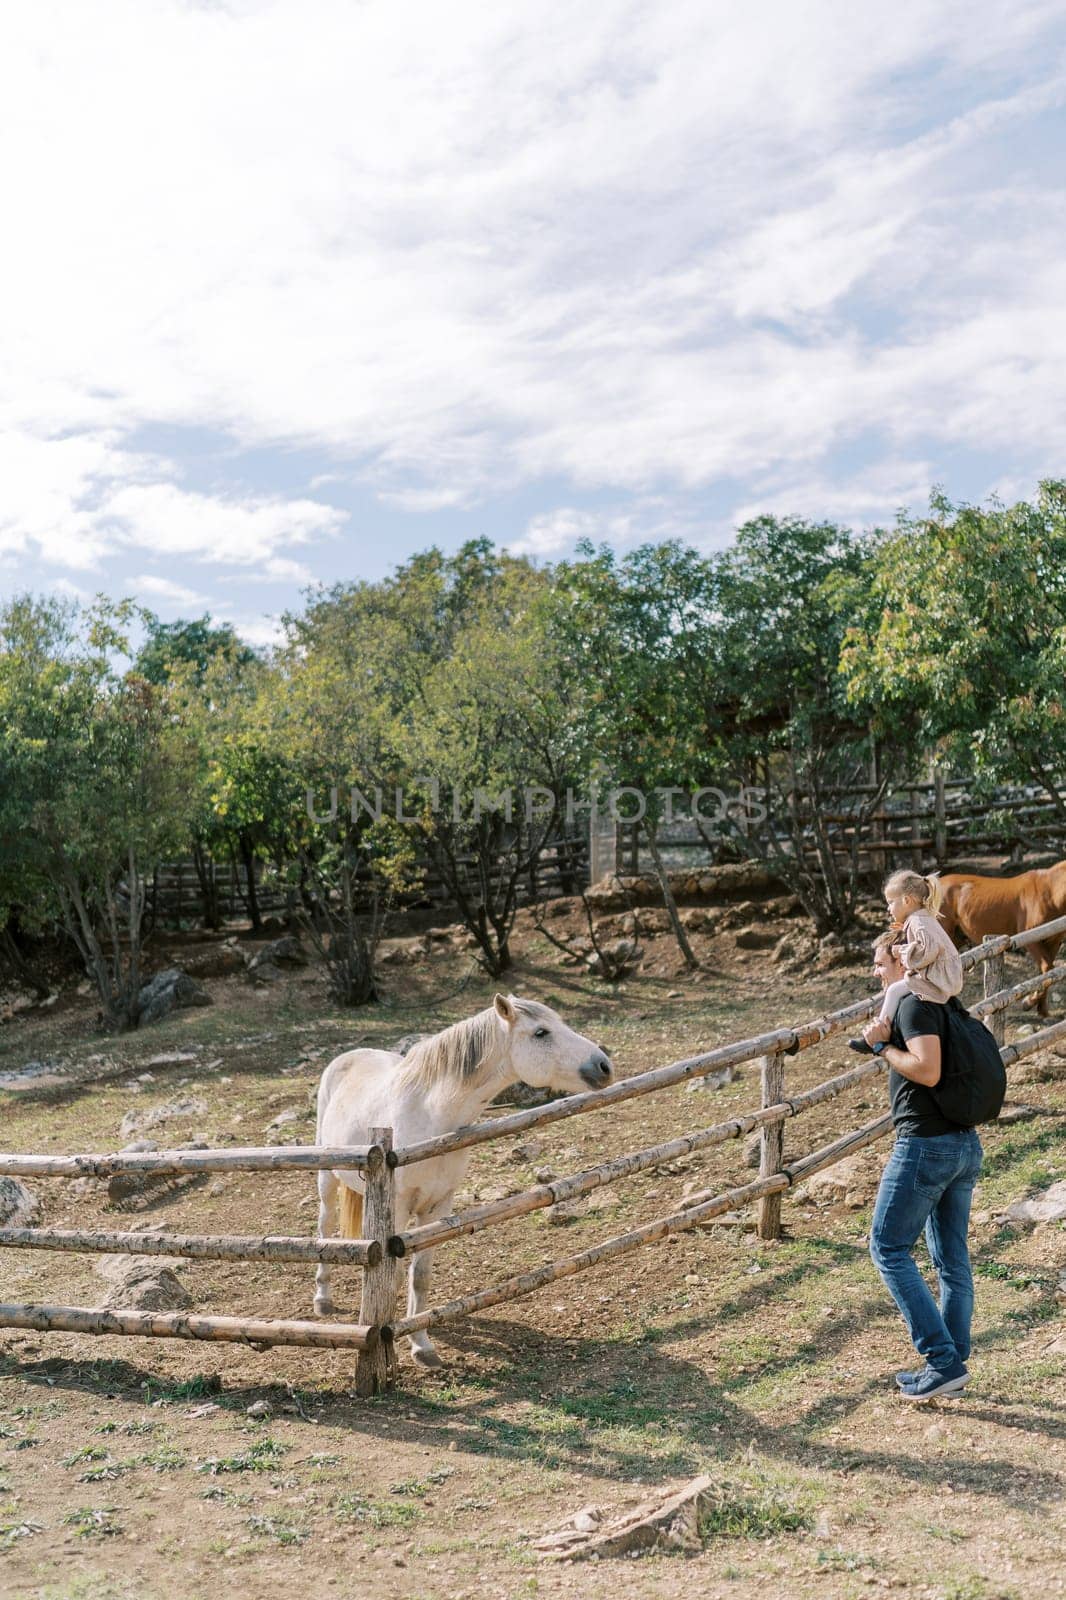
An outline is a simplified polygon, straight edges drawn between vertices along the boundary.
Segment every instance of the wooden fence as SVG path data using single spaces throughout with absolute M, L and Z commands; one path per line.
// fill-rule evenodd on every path
M 115 1173 L 358 1169 L 365 1180 L 364 1239 L 179 1235 L 37 1228 L 0 1228 L 0 1246 L 27 1249 L 101 1251 L 200 1258 L 341 1263 L 363 1267 L 363 1288 L 358 1324 L 200 1316 L 49 1305 L 1 1305 L 0 1327 L 240 1341 L 257 1347 L 284 1344 L 357 1350 L 356 1392 L 370 1395 L 390 1380 L 394 1339 L 523 1297 L 548 1285 L 754 1202 L 758 1208 L 758 1232 L 763 1239 L 780 1236 L 782 1196 L 804 1179 L 887 1135 L 892 1119 L 884 1114 L 799 1158 L 785 1161 L 784 1132 L 787 1122 L 884 1072 L 884 1064 L 875 1057 L 799 1093 L 787 1094 L 787 1059 L 853 1027 L 878 1009 L 881 997 L 875 995 L 808 1022 L 772 1031 L 635 1075 L 616 1084 L 510 1114 L 395 1150 L 390 1129 L 371 1129 L 371 1144 L 354 1148 L 302 1147 L 75 1155 L 0 1155 L 0 1176 L 108 1176 Z M 762 1102 L 758 1108 L 421 1226 L 395 1230 L 395 1169 L 612 1106 L 739 1063 L 760 1061 Z M 756 1131 L 760 1133 L 760 1176 L 720 1192 L 706 1190 L 686 1197 L 676 1209 L 570 1256 L 394 1321 L 402 1258 L 475 1233 Z M 1040 995 L 1066 976 L 1066 963 L 1004 987 L 1004 955 L 1066 930 L 1065 916 L 1021 934 L 994 936 L 962 954 L 963 967 L 983 966 L 984 997 L 971 1011 L 991 1029 L 1008 1064 L 1066 1035 L 1066 1020 L 1051 1024 L 1009 1046 L 1004 1045 L 1004 1011 L 1016 1000 Z
M 570 833 L 553 837 L 545 842 L 533 867 L 519 878 L 516 891 L 518 903 L 578 892 L 589 880 L 589 841 L 586 833 Z M 204 920 L 205 897 L 195 863 L 191 859 L 163 862 L 148 889 L 147 904 L 158 926 L 179 929 Z M 218 861 L 208 857 L 202 865 L 216 908 L 224 920 L 243 919 L 249 915 L 248 867 L 232 861 Z M 256 860 L 252 866 L 256 902 L 261 915 L 286 913 L 299 903 L 299 892 L 282 884 L 275 873 Z M 403 906 L 423 908 L 449 908 L 454 905 L 452 894 L 428 858 L 420 857 L 417 864 L 423 874 L 419 886 L 400 898 Z M 476 890 L 477 864 L 473 855 L 457 859 L 458 869 L 470 871 L 470 887 Z M 371 874 L 365 869 L 358 874 L 370 904 Z
M 969 779 L 948 779 L 940 771 L 932 781 L 889 785 L 874 812 L 864 811 L 879 787 L 865 783 L 825 790 L 831 809 L 821 812 L 819 820 L 828 830 L 832 854 L 846 860 L 857 841 L 859 870 L 877 874 L 900 867 L 941 866 L 970 852 L 993 850 L 1006 852 L 1031 846 L 1066 848 L 1066 811 L 1046 794 L 1012 787 L 998 790 L 993 800 L 975 801 Z M 693 820 L 682 819 L 659 830 L 658 839 L 663 858 L 672 866 L 697 866 L 699 857 L 710 858 L 709 846 Z M 639 824 L 618 824 L 611 869 L 633 875 L 641 870 L 642 844 Z M 743 839 L 730 834 L 730 846 L 742 845 Z M 605 841 L 598 843 L 601 857 L 609 851 Z M 817 854 L 810 834 L 812 859 Z M 801 829 L 805 813 L 799 810 Z

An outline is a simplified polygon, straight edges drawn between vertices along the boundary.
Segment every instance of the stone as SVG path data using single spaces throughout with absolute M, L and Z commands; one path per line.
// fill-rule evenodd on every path
M 429 940 L 423 935 L 412 937 L 383 940 L 378 944 L 375 959 L 378 965 L 401 965 L 410 964 L 420 961 L 428 956 L 430 948 Z
M 115 1256 L 104 1255 L 98 1264 L 97 1271 L 110 1280 L 112 1286 L 102 1301 L 102 1306 L 107 1309 L 180 1310 L 193 1306 L 193 1299 L 171 1267 L 159 1264 L 158 1258 Z
M 776 946 L 779 941 L 776 932 L 763 928 L 748 927 L 739 930 L 733 938 L 737 948 L 755 950 L 770 949 Z
M 547 1208 L 545 1214 L 547 1223 L 554 1226 L 563 1225 L 576 1221 L 585 1215 L 588 1209 L 587 1202 L 582 1199 L 577 1199 L 570 1201 L 562 1202 Z
M 141 1110 L 131 1110 L 126 1112 L 120 1125 L 120 1135 L 126 1140 L 149 1129 L 171 1121 L 201 1116 L 207 1112 L 207 1102 L 198 1097 L 191 1096 Z
M 248 971 L 254 971 L 262 965 L 269 964 L 279 967 L 302 967 L 308 965 L 308 957 L 298 938 L 294 935 L 289 934 L 268 943 L 255 952 L 248 962 Z
M 223 944 L 194 954 L 186 958 L 188 972 L 198 977 L 220 978 L 242 973 L 245 969 L 245 962 L 241 951 L 231 944 Z
M 177 968 L 168 968 L 158 974 L 142 987 L 139 994 L 140 1024 L 144 1026 L 160 1021 L 176 1009 L 209 1005 L 213 1003 L 210 995 L 189 975 Z
M 263 1419 L 270 1418 L 273 1414 L 273 1409 L 269 1402 L 265 1400 L 259 1400 L 246 1408 L 246 1415 L 251 1418 L 256 1419 Z
M 518 1165 L 528 1165 L 535 1161 L 542 1155 L 545 1148 L 543 1142 L 535 1140 L 527 1140 L 514 1145 L 506 1158 L 511 1163 Z
M 744 1165 L 750 1169 L 758 1170 L 761 1163 L 761 1138 L 758 1133 L 748 1139 L 744 1147 Z
M 1066 1219 L 1066 1179 L 1053 1184 L 1041 1194 L 1024 1200 L 1016 1201 L 1006 1209 L 1005 1216 L 1012 1221 L 1031 1222 L 1036 1223 L 1062 1220 Z
M 40 1205 L 39 1200 L 27 1186 L 18 1179 L 10 1177 L 0 1177 L 0 1225 L 15 1228 L 33 1225 L 39 1219 Z
M 858 1209 L 867 1204 L 875 1197 L 879 1183 L 884 1158 L 860 1153 L 842 1159 L 823 1171 L 812 1175 L 805 1184 L 803 1197 L 816 1203 L 842 1203 L 852 1209 Z
M 258 986 L 263 987 L 283 981 L 284 975 L 281 968 L 271 960 L 264 960 L 248 968 L 247 976 L 252 983 Z
M 686 1092 L 691 1093 L 705 1091 L 715 1091 L 720 1090 L 741 1076 L 740 1070 L 733 1066 L 726 1066 L 720 1070 L 694 1077 L 687 1083 Z
M 295 1123 L 300 1120 L 301 1114 L 294 1109 L 287 1109 L 277 1114 L 267 1126 L 266 1132 L 274 1131 L 286 1126 Z

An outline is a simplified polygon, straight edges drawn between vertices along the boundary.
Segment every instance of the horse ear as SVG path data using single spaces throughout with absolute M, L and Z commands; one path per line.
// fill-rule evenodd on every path
M 494 1006 L 498 1015 L 511 1026 L 517 1020 L 517 1010 L 509 997 L 497 992 L 494 997 Z

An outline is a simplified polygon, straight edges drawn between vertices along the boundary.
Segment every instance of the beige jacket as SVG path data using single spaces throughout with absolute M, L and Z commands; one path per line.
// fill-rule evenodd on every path
M 906 920 L 903 929 L 906 940 L 901 952 L 908 989 L 921 999 L 941 1003 L 960 993 L 963 986 L 963 971 L 959 954 L 952 940 L 939 920 L 928 911 L 918 910 Z

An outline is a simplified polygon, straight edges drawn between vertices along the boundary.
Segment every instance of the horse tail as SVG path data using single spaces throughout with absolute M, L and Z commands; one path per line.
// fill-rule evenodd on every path
M 339 1237 L 357 1239 L 362 1237 L 363 1196 L 342 1182 L 340 1186 L 339 1201 Z

